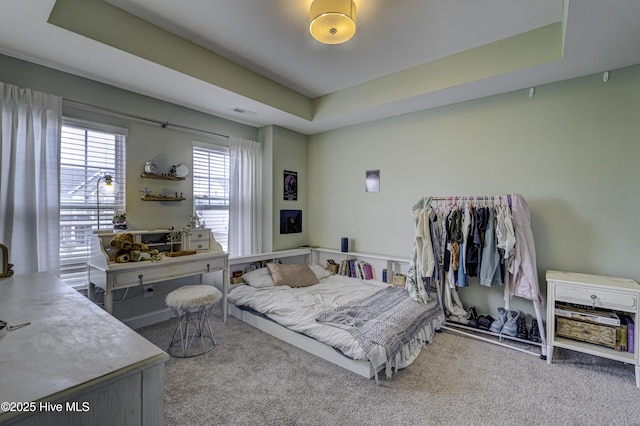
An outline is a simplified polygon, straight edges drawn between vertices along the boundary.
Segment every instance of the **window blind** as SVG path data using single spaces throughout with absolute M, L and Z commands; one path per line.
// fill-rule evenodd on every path
M 230 161 L 228 148 L 214 146 L 204 147 L 199 144 L 193 147 L 193 187 L 194 209 L 199 216 L 204 220 L 207 227 L 212 229 L 215 238 L 222 246 L 224 251 L 228 251 L 229 198 L 229 173 Z
M 60 156 L 60 256 L 61 280 L 75 287 L 87 286 L 88 274 L 86 265 L 90 255 L 90 237 L 93 231 L 98 229 L 98 217 L 101 229 L 112 229 L 112 220 L 115 209 L 124 213 L 126 196 L 125 177 L 125 132 L 110 131 L 101 125 L 78 124 L 66 120 L 62 125 Z M 112 192 L 103 186 L 98 189 L 99 179 L 102 186 L 106 180 L 102 179 L 105 174 L 111 175 L 114 183 Z

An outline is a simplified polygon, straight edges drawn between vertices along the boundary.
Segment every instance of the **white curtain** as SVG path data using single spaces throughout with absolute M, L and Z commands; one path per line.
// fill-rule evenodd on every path
M 15 265 L 13 269 L 16 274 L 47 271 L 59 276 L 59 145 L 61 130 L 62 101 L 60 97 L 0 82 L 0 242 L 9 247 L 9 262 Z
M 258 142 L 231 137 L 230 142 L 230 206 L 229 229 L 229 256 L 236 256 L 260 253 L 262 249 L 262 216 L 261 212 L 262 198 L 262 145 Z

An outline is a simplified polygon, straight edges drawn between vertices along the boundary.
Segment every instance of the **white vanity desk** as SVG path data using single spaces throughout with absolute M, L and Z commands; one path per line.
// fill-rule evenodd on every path
M 0 411 L 0 424 L 49 425 L 87 424 L 96 425 L 155 425 L 163 423 L 164 370 L 168 355 L 73 289 L 47 273 L 35 273 L 0 279 L 0 318 L 11 326 L 30 322 L 27 326 L 5 333 L 0 339 L 0 402 L 22 404 L 22 406 L 2 407 Z
M 228 256 L 225 252 L 213 251 L 215 241 L 210 230 L 205 230 L 199 238 L 195 235 L 186 237 L 183 241 L 175 243 L 175 250 L 185 250 L 194 249 L 197 253 L 189 255 L 173 257 L 165 257 L 159 261 L 146 261 L 122 263 L 109 262 L 109 243 L 116 233 L 99 233 L 92 236 L 91 258 L 88 264 L 89 273 L 88 296 L 90 300 L 94 300 L 96 286 L 105 290 L 104 309 L 109 313 L 113 313 L 113 294 L 114 290 L 144 285 L 192 276 L 198 276 L 200 285 L 204 282 L 203 274 L 222 270 L 223 294 L 223 315 L 226 322 L 227 308 L 227 296 L 229 284 L 228 269 Z M 131 231 L 136 241 L 145 243 L 151 248 L 158 248 L 166 252 L 170 246 L 166 243 L 151 243 L 159 239 L 164 239 L 165 229 L 155 231 Z

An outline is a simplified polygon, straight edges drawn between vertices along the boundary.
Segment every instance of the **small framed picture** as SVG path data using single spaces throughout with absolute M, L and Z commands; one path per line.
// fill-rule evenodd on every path
M 302 210 L 280 210 L 280 234 L 302 233 Z
M 283 182 L 284 184 L 284 200 L 288 200 L 295 201 L 297 200 L 297 172 L 284 170 Z
M 380 169 L 376 170 L 367 170 L 365 178 L 365 188 L 366 192 L 380 192 Z

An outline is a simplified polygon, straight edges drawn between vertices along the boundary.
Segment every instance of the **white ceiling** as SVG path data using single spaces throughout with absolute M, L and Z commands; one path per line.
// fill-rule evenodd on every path
M 308 31 L 308 11 L 311 0 L 107 0 L 113 5 L 230 60 L 310 99 L 332 94 L 443 58 L 565 20 L 566 24 L 563 59 L 480 79 L 441 90 L 403 95 L 393 101 L 358 108 L 320 119 L 304 118 L 257 99 L 124 51 L 46 22 L 57 0 L 3 0 L 0 4 L 0 52 L 23 59 L 198 110 L 256 126 L 275 124 L 308 134 L 334 129 L 348 125 L 506 92 L 633 65 L 640 64 L 640 0 L 571 0 L 567 7 L 559 0 L 357 0 L 357 34 L 343 45 L 325 46 L 312 39 Z M 256 114 L 238 114 L 232 111 L 236 106 Z M 119 30 L 117 23 L 113 23 L 114 32 Z

